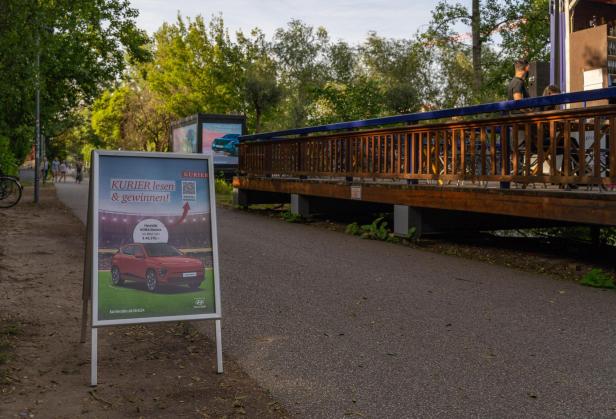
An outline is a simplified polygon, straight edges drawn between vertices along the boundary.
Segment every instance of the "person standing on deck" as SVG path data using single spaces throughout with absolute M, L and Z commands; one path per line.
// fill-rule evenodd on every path
M 527 60 L 519 59 L 514 64 L 515 74 L 508 86 L 507 90 L 508 96 L 508 100 L 521 100 L 529 97 L 530 96 L 526 86 L 525 78 L 528 73 L 529 69 L 529 64 Z
M 529 64 L 527 60 L 523 59 L 518 59 L 514 64 L 514 69 L 515 73 L 507 88 L 507 96 L 508 100 L 521 100 L 530 97 L 526 84 L 525 78 L 529 70 Z M 509 173 L 511 168 L 509 158 L 511 151 L 509 142 L 510 134 L 507 130 L 506 136 L 508 145 L 503 151 L 506 155 L 505 172 Z M 500 187 L 504 189 L 509 189 L 511 183 L 500 181 Z M 508 114 L 513 114 L 530 111 L 527 109 L 522 109 L 518 110 L 512 111 Z

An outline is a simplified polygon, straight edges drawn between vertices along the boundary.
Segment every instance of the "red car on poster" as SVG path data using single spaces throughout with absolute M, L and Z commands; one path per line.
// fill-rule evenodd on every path
M 204 279 L 204 263 L 199 259 L 186 256 L 176 248 L 166 243 L 133 243 L 122 246 L 112 258 L 111 276 L 113 284 L 117 286 L 122 286 L 127 278 L 139 281 L 144 281 L 149 291 L 156 292 L 161 284 L 186 284 L 192 289 L 198 289 Z

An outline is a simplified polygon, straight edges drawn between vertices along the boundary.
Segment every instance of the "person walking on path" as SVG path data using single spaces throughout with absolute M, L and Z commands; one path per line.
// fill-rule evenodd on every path
M 58 181 L 59 171 L 60 163 L 57 157 L 56 156 L 52 162 L 51 167 L 52 172 L 53 180 L 54 183 Z
M 49 169 L 49 162 L 47 158 L 48 157 L 44 157 L 43 162 L 42 160 L 40 170 L 42 182 L 45 184 Z
M 59 182 L 66 182 L 66 177 L 67 167 L 66 162 L 67 161 L 63 160 L 59 167 L 60 175 Z
M 75 178 L 75 182 L 80 183 L 82 182 L 83 176 L 83 165 L 79 160 L 78 162 L 77 160 L 75 169 L 76 171 Z

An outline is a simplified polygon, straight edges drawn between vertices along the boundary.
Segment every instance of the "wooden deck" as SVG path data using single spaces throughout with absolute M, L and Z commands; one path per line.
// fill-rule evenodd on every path
M 347 182 L 343 180 L 272 178 L 244 177 L 234 178 L 234 185 L 237 189 L 280 194 L 297 194 L 307 196 L 397 205 L 405 205 L 418 208 L 429 208 L 511 216 L 607 226 L 616 226 L 616 192 L 581 191 L 566 191 L 558 189 L 523 189 L 519 188 L 505 189 L 494 187 L 419 185 L 409 185 L 399 182 Z
M 616 137 L 616 105 L 591 108 L 517 114 L 511 116 L 415 125 L 362 131 L 349 131 L 334 134 L 243 142 L 239 146 L 240 168 L 233 185 L 240 190 L 275 194 L 279 197 L 288 194 L 407 206 L 417 208 L 429 208 L 608 226 L 616 226 L 616 142 L 609 139 Z

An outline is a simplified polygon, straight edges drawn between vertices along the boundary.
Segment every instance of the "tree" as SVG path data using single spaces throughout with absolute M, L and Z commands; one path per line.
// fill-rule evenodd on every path
M 505 89 L 505 83 L 512 73 L 513 61 L 518 58 L 525 58 L 529 60 L 545 60 L 547 56 L 547 45 L 549 41 L 549 17 L 548 0 L 514 0 L 486 1 L 472 0 L 471 10 L 459 3 L 439 2 L 432 13 L 432 20 L 428 29 L 421 37 L 426 45 L 434 48 L 441 85 L 442 94 L 440 98 L 444 103 L 454 103 L 459 96 L 456 87 L 452 81 L 459 75 L 458 89 L 468 78 L 466 61 L 471 63 L 470 83 L 462 89 L 466 91 L 461 104 L 468 104 L 502 97 Z M 456 30 L 456 25 L 460 23 L 470 27 L 470 35 Z
M 91 111 L 89 107 L 83 107 L 72 112 L 71 124 L 67 124 L 67 128 L 54 137 L 46 139 L 47 145 L 47 154 L 51 156 L 58 157 L 62 160 L 70 160 L 75 159 L 82 160 L 89 159 L 89 154 L 88 149 L 95 149 L 104 148 L 102 141 L 95 133 L 90 124 Z
M 260 132 L 262 125 L 262 119 L 264 114 L 272 109 L 279 103 L 282 96 L 282 91 L 276 80 L 276 72 L 274 62 L 263 56 L 249 64 L 246 70 L 244 90 L 245 98 L 253 113 L 254 111 L 254 126 L 255 132 Z
M 384 110 L 388 113 L 405 113 L 417 111 L 424 105 L 431 92 L 430 63 L 430 55 L 420 43 L 412 40 L 404 40 L 386 39 L 371 33 L 362 48 L 363 60 L 366 64 L 369 77 L 379 82 L 383 98 Z
M 137 28 L 134 21 L 138 11 L 129 7 L 127 2 L 119 0 L 101 0 L 94 2 L 87 0 L 4 0 L 0 5 L 0 102 L 3 112 L 0 116 L 0 135 L 4 135 L 11 139 L 11 148 L 20 162 L 30 148 L 33 136 L 34 106 L 34 93 L 38 74 L 41 88 L 41 112 L 43 132 L 50 138 L 56 135 L 55 129 L 66 130 L 63 121 L 69 121 L 71 112 L 82 105 L 90 103 L 102 90 L 116 79 L 126 66 L 126 56 L 136 62 L 148 59 L 147 51 L 143 48 L 148 39 L 145 33 Z M 36 55 L 40 53 L 40 68 L 35 67 Z
M 285 90 L 284 107 L 287 125 L 295 127 L 303 126 L 314 117 L 314 112 L 319 90 L 324 84 L 325 74 L 324 55 L 329 41 L 327 31 L 321 27 L 316 29 L 298 20 L 291 20 L 286 29 L 280 28 L 276 30 L 272 47 L 280 72 L 281 80 Z
M 243 83 L 243 74 L 241 52 L 238 46 L 230 40 L 222 17 L 214 16 L 208 26 L 200 15 L 193 20 L 185 19 L 179 15 L 175 24 L 165 23 L 154 35 L 154 60 L 144 69 L 146 82 L 150 88 L 161 100 L 168 114 L 174 117 L 182 117 L 199 112 L 222 113 L 241 113 L 244 109 L 241 87 Z
M 107 91 L 92 105 L 91 128 L 100 140 L 101 145 L 105 148 L 148 151 L 168 151 L 168 135 L 170 127 L 170 116 L 166 112 L 162 103 L 153 92 L 152 93 L 142 79 L 136 78 L 126 80 L 115 89 Z
M 383 109 L 382 93 L 379 84 L 376 79 L 369 77 L 366 66 L 362 63 L 362 59 L 359 48 L 350 46 L 346 42 L 340 41 L 328 46 L 325 63 L 326 69 L 326 81 L 319 91 L 316 109 L 316 122 L 321 123 L 328 123 L 356 119 L 364 119 L 380 115 Z
M 250 38 L 244 36 L 241 32 L 237 34 L 238 41 L 241 51 L 244 70 L 244 76 L 243 95 L 246 102 L 246 115 L 248 119 L 248 126 L 253 127 L 256 132 L 261 132 L 264 116 L 276 108 L 282 98 L 282 88 L 278 81 L 278 67 L 272 55 L 271 44 L 266 41 L 264 33 L 258 29 L 253 29 Z

